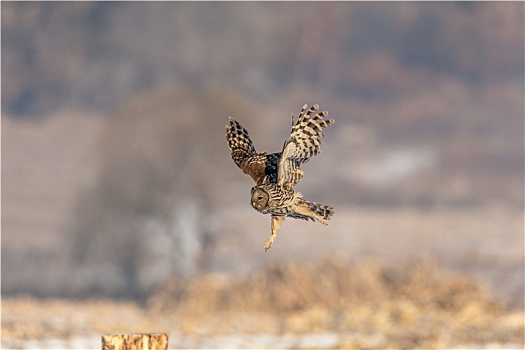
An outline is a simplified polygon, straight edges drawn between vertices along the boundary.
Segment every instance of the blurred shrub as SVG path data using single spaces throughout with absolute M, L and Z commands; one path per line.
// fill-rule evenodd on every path
M 489 291 L 474 281 L 465 277 L 449 275 L 443 272 L 433 263 L 426 261 L 418 261 L 404 264 L 400 266 L 386 266 L 372 261 L 355 264 L 345 263 L 338 259 L 329 259 L 311 265 L 299 264 L 295 262 L 280 262 L 266 268 L 244 279 L 240 278 L 221 279 L 211 275 L 198 276 L 188 282 L 175 278 L 165 283 L 154 292 L 148 302 L 149 306 L 161 310 L 169 310 L 178 309 L 190 314 L 210 313 L 220 311 L 240 311 L 263 312 L 274 314 L 288 314 L 317 307 L 334 311 L 341 309 L 350 310 L 357 306 L 365 306 L 371 308 L 384 303 L 394 302 L 409 309 L 417 310 L 418 314 L 427 312 L 459 312 L 465 306 L 472 302 L 477 303 L 485 315 L 496 315 L 500 312 L 502 305 L 495 301 Z M 402 318 L 407 316 L 397 315 Z

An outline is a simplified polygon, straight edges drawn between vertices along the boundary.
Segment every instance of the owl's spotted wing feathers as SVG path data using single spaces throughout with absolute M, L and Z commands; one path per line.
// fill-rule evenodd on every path
M 231 117 L 229 117 L 229 125 L 226 129 L 226 135 L 229 146 L 231 150 L 231 155 L 233 160 L 238 167 L 242 169 L 242 166 L 245 161 L 256 154 L 256 151 L 248 132 L 241 124 Z
M 267 155 L 265 152 L 257 153 L 248 132 L 241 124 L 231 117 L 229 117 L 229 124 L 226 128 L 226 136 L 231 152 L 231 156 L 236 165 L 245 173 L 251 177 L 257 184 L 270 183 L 275 183 L 277 180 L 277 170 L 280 157 L 280 153 L 274 153 Z
M 303 176 L 303 172 L 300 168 L 300 165 L 321 152 L 321 139 L 323 135 L 322 131 L 328 126 L 334 123 L 334 119 L 326 119 L 328 113 L 324 111 L 314 114 L 320 107 L 316 104 L 306 110 L 309 107 L 305 104 L 302 108 L 295 124 L 292 113 L 292 129 L 289 139 L 285 142 L 279 164 L 277 183 L 287 188 L 292 189 L 300 180 Z

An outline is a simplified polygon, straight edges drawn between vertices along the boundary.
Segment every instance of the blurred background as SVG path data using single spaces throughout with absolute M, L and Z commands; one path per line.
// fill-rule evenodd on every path
M 269 268 L 288 264 L 315 265 L 333 256 L 348 265 L 371 261 L 382 266 L 398 266 L 415 261 L 429 261 L 439 269 L 482 284 L 509 310 L 522 310 L 524 293 L 524 4 L 520 2 L 281 2 L 2 2 L 2 102 L 2 299 L 22 296 L 79 299 L 98 297 L 135 301 L 144 305 L 160 294 L 177 301 L 178 286 L 201 276 L 243 279 Z M 258 151 L 278 152 L 290 131 L 290 113 L 297 115 L 303 103 L 319 103 L 337 123 L 326 130 L 322 154 L 304 166 L 305 177 L 296 188 L 311 200 L 332 205 L 336 213 L 328 226 L 289 219 L 282 226 L 273 248 L 265 254 L 262 247 L 270 231 L 270 219 L 249 208 L 249 191 L 253 183 L 231 160 L 224 133 L 230 115 L 247 127 Z

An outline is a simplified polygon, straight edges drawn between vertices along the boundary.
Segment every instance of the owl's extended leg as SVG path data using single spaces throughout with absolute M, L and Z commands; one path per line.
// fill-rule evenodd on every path
M 267 240 L 264 247 L 265 251 L 266 251 L 271 248 L 272 244 L 276 237 L 277 231 L 279 228 L 282 222 L 284 221 L 285 217 L 284 215 L 272 215 L 271 218 L 271 228 L 272 232 L 268 239 Z

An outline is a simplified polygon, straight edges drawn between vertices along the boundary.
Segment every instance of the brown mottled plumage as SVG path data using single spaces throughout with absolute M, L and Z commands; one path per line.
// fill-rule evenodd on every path
M 313 115 L 318 109 L 317 103 L 307 110 L 308 106 L 304 105 L 301 110 L 298 118 L 295 122 L 292 113 L 292 128 L 289 139 L 285 142 L 282 152 L 269 154 L 256 152 L 248 133 L 240 124 L 230 117 L 230 124 L 227 128 L 227 138 L 233 160 L 244 172 L 253 178 L 257 185 L 251 189 L 251 203 L 253 208 L 264 214 L 271 214 L 272 218 L 271 225 L 272 232 L 264 247 L 266 251 L 271 247 L 281 223 L 283 222 L 286 216 L 298 219 L 317 221 L 325 225 L 334 212 L 332 207 L 304 200 L 301 193 L 293 189 L 304 175 L 300 165 L 321 152 L 321 139 L 323 135 L 322 131 L 328 126 L 334 123 L 334 119 L 326 119 L 327 112 L 320 112 Z
M 231 117 L 229 117 L 229 126 L 226 127 L 226 136 L 231 152 L 232 159 L 239 168 L 246 174 L 253 178 L 256 184 L 260 184 L 277 181 L 277 168 L 281 153 L 276 153 L 268 154 L 265 152 L 257 153 L 247 130 L 239 123 Z

